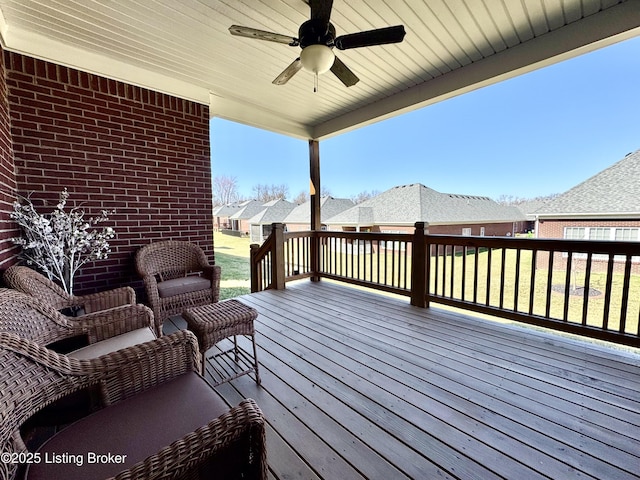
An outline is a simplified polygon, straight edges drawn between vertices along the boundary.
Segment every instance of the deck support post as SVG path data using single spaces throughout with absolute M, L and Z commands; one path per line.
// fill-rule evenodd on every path
M 425 236 L 427 232 L 427 224 L 424 222 L 416 222 L 412 243 L 411 266 L 411 305 L 424 308 L 428 305 L 426 301 L 427 287 L 427 261 Z
M 285 289 L 285 269 L 284 246 L 284 223 L 272 223 L 272 232 L 274 243 L 273 245 L 272 256 L 273 254 L 271 267 L 272 271 L 272 288 L 279 290 Z
M 311 281 L 320 281 L 320 277 L 317 274 L 320 262 L 319 255 L 320 251 L 319 244 L 319 237 L 314 233 L 321 230 L 321 202 L 320 165 L 319 140 L 309 140 L 310 183 L 310 203 L 311 207 L 310 218 L 310 226 L 312 231 L 310 247 L 310 266 L 313 273 L 311 277 Z

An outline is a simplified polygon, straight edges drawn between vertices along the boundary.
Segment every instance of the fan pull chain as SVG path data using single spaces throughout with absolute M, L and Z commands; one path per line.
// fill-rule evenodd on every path
M 315 73 L 314 78 L 314 93 L 317 93 L 318 89 L 318 84 L 319 82 L 318 75 L 319 74 Z

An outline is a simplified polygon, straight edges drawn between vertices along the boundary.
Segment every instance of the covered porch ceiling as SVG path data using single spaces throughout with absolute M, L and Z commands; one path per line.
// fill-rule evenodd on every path
M 300 0 L 0 0 L 0 33 L 6 49 L 210 105 L 211 115 L 298 138 L 319 140 L 464 93 L 640 34 L 640 0 L 335 0 L 331 18 L 338 35 L 402 24 L 407 32 L 404 43 L 340 51 L 336 54 L 361 80 L 348 89 L 330 72 L 321 76 L 318 93 L 313 92 L 313 75 L 303 70 L 281 87 L 271 83 L 299 54 L 300 47 L 232 36 L 227 29 L 236 24 L 297 37 L 299 25 L 309 18 L 309 5 Z

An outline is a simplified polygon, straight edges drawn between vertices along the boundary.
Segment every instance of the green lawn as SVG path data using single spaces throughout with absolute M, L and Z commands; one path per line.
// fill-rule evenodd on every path
M 215 231 L 214 237 L 215 263 L 221 267 L 222 275 L 220 295 L 220 300 L 231 298 L 250 293 L 250 277 L 249 251 L 250 239 L 226 235 Z

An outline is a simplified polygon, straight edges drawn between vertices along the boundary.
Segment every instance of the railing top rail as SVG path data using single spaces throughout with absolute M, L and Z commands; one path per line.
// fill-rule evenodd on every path
M 640 255 L 640 242 L 624 241 L 569 240 L 565 239 L 541 239 L 514 237 L 497 237 L 463 236 L 430 234 L 425 236 L 429 244 L 450 245 L 476 247 L 483 246 L 497 248 L 516 248 L 532 250 L 557 251 L 572 251 L 588 253 L 631 255 Z
M 254 244 L 250 244 L 250 248 L 254 249 L 254 254 L 256 259 L 260 259 L 266 255 L 271 249 L 273 241 L 271 236 L 269 236 L 262 245 Z
M 298 231 L 294 232 L 285 232 L 284 235 L 285 241 L 286 239 L 297 238 L 301 238 L 312 237 L 314 233 L 313 231 Z
M 393 241 L 411 241 L 413 237 L 413 233 L 393 233 L 371 232 L 326 231 L 319 231 L 314 233 L 319 237 L 330 238 L 330 237 L 341 238 L 366 239 L 372 240 Z

